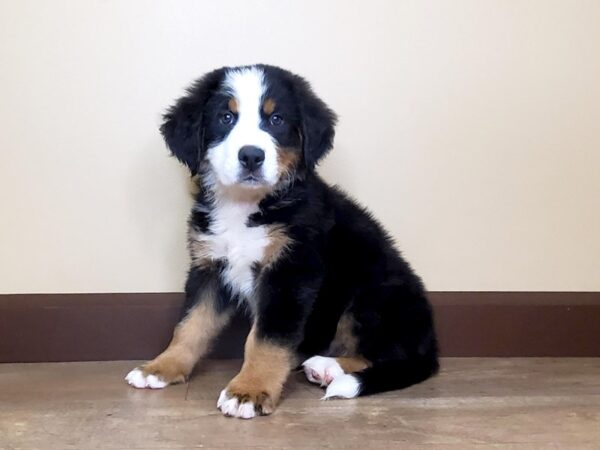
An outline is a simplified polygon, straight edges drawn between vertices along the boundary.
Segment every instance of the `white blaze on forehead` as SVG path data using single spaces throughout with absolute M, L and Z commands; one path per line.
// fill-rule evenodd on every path
M 236 69 L 227 73 L 223 83 L 225 91 L 236 99 L 240 116 L 246 116 L 243 118 L 249 120 L 251 119 L 260 120 L 260 110 L 262 102 L 266 89 L 264 78 L 264 73 L 260 68 L 251 67 L 253 68 Z
M 265 76 L 262 69 L 255 67 L 231 70 L 227 73 L 223 82 L 223 90 L 230 96 L 236 99 L 237 107 L 237 119 L 235 125 L 224 140 L 208 149 L 208 156 L 218 180 L 226 186 L 237 183 L 242 168 L 238 159 L 239 150 L 244 146 L 255 146 L 265 151 L 265 159 L 261 168 L 263 177 L 267 183 L 273 185 L 277 182 L 278 176 L 276 143 L 271 135 L 261 128 L 261 110 L 266 90 Z

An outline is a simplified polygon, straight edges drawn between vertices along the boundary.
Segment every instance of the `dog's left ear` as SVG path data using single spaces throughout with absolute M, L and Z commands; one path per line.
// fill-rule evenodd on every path
M 160 129 L 167 145 L 175 157 L 187 166 L 193 176 L 197 174 L 205 145 L 203 129 L 203 112 L 207 102 L 213 93 L 220 85 L 225 69 L 224 67 L 208 73 L 193 83 L 187 91 L 187 95 L 179 99 L 163 116 L 164 121 Z
M 337 115 L 319 98 L 318 98 L 308 83 L 303 79 L 296 79 L 296 91 L 297 101 L 300 109 L 302 146 L 306 166 L 309 170 L 313 169 L 320 159 L 332 148 L 335 134 L 335 125 L 337 121 Z

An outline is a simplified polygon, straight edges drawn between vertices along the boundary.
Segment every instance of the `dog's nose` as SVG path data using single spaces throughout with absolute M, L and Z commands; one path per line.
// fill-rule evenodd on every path
M 262 165 L 265 159 L 265 154 L 263 150 L 257 147 L 253 146 L 243 146 L 239 151 L 238 158 L 242 166 L 250 171 L 254 171 Z

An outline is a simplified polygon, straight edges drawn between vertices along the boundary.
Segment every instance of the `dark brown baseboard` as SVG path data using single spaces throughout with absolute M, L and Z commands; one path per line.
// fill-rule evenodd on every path
M 125 294 L 28 294 L 0 295 L 0 362 L 84 361 L 97 360 L 146 359 L 153 357 L 168 344 L 172 330 L 178 318 L 183 296 L 179 293 L 129 293 Z M 565 357 L 600 356 L 600 292 L 431 292 L 430 296 L 435 312 L 442 356 Z M 247 319 L 239 315 L 213 348 L 212 358 L 241 357 L 244 338 L 249 328 Z

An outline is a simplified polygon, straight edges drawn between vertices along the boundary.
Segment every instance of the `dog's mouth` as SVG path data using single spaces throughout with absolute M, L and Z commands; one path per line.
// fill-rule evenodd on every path
M 263 176 L 253 173 L 249 173 L 241 176 L 239 180 L 239 184 L 250 187 L 256 187 L 263 186 L 267 183 Z

